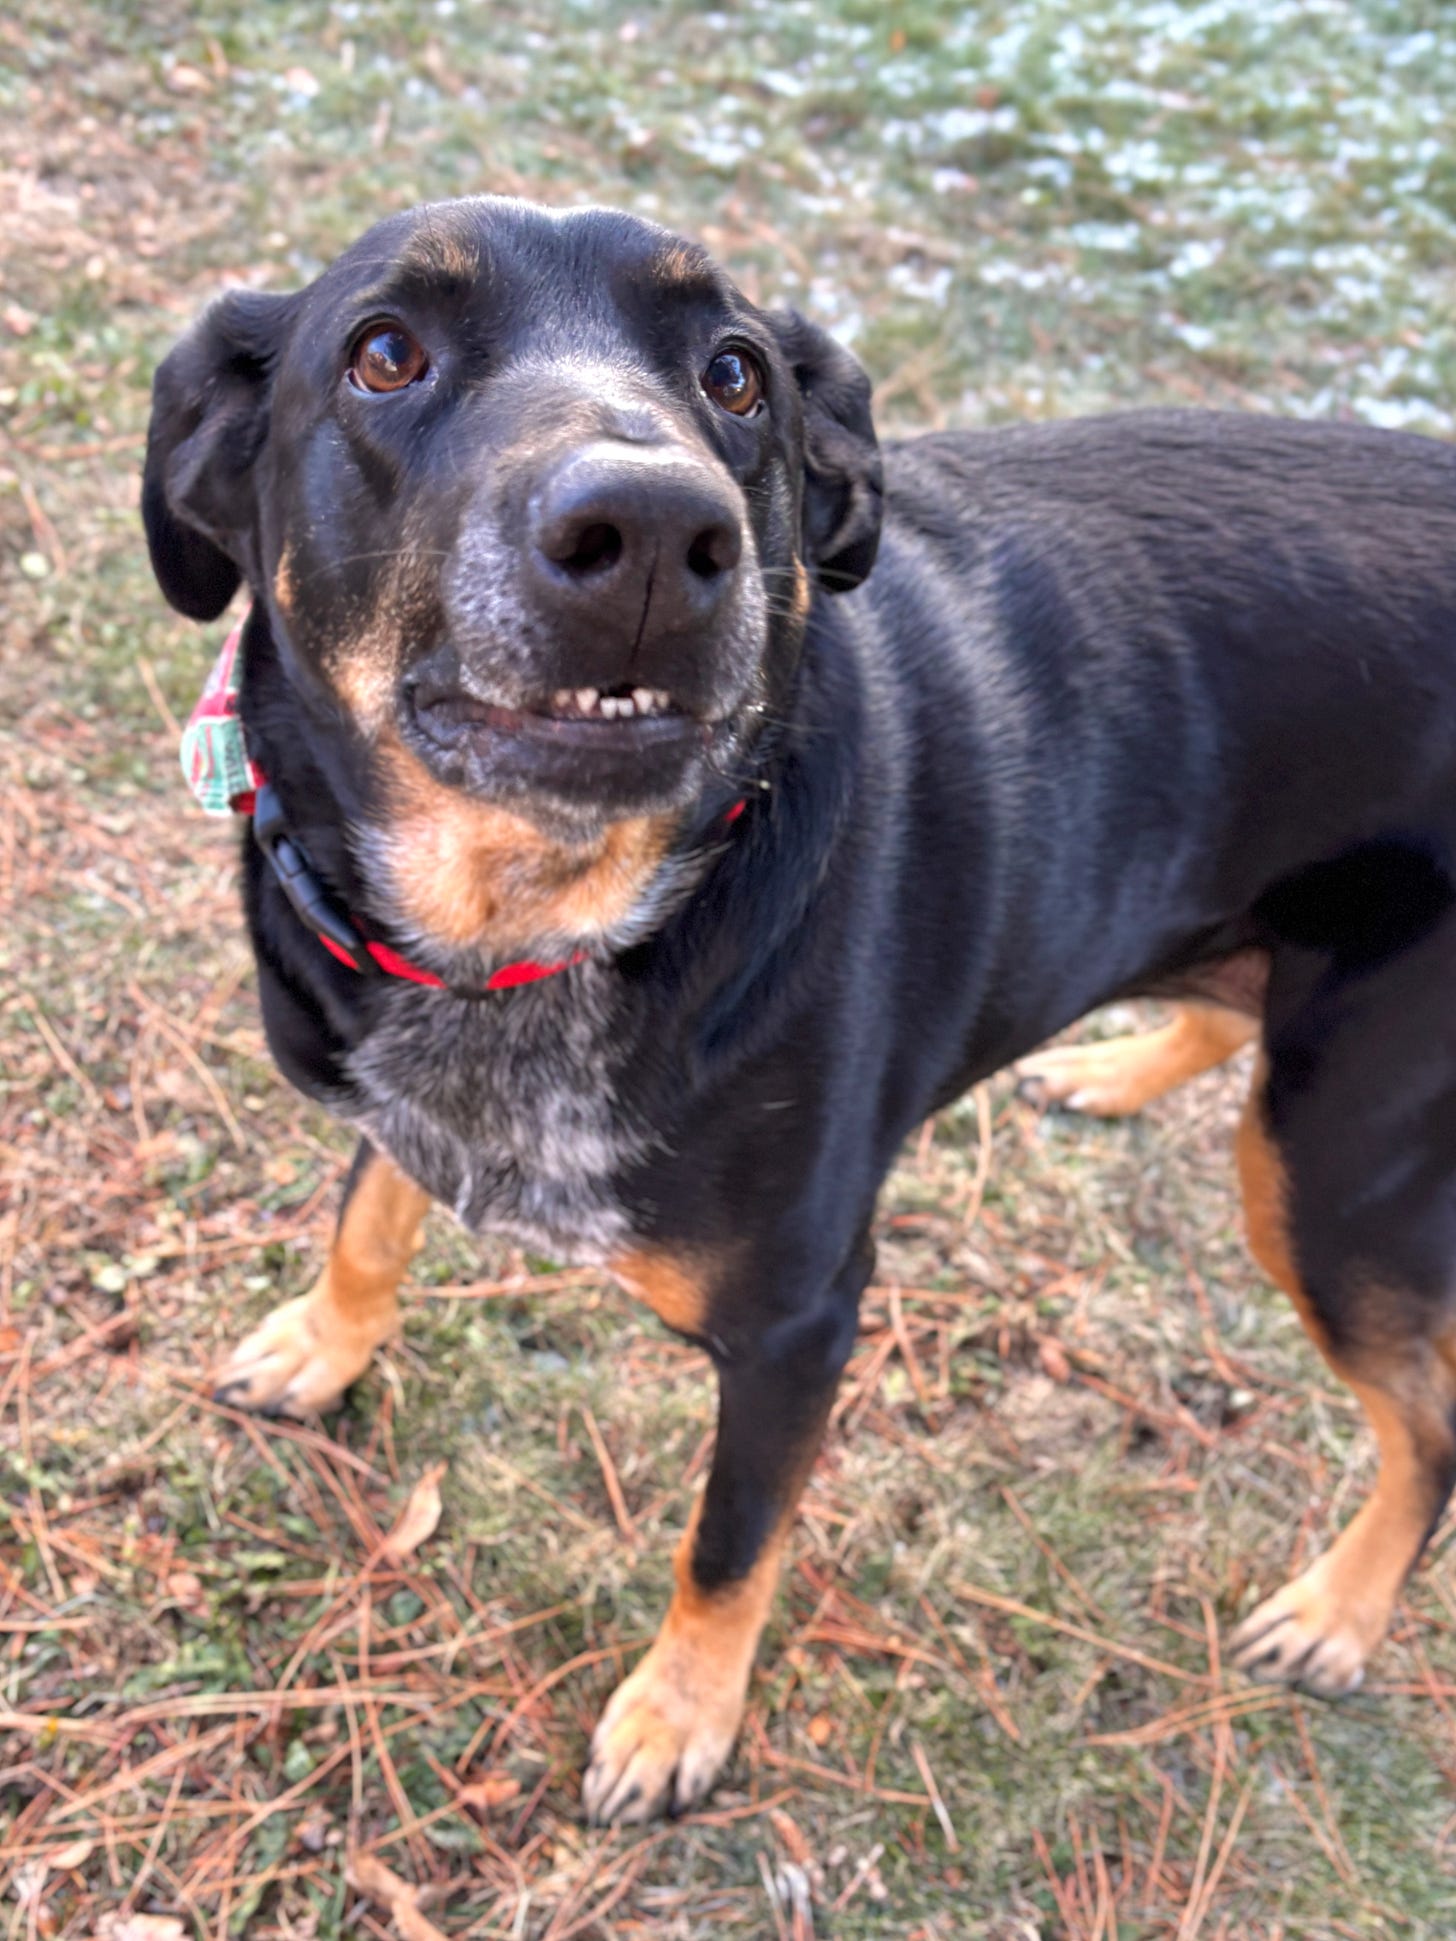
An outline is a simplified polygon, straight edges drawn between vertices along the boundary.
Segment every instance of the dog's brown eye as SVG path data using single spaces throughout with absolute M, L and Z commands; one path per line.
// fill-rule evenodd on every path
M 386 393 L 401 390 L 424 376 L 429 366 L 425 350 L 412 335 L 396 324 L 373 328 L 356 345 L 349 368 L 350 381 L 358 388 L 374 393 Z
M 760 404 L 763 394 L 762 374 L 754 360 L 744 351 L 729 349 L 721 352 L 713 358 L 703 375 L 702 386 L 707 395 L 724 410 L 739 416 L 750 416 Z

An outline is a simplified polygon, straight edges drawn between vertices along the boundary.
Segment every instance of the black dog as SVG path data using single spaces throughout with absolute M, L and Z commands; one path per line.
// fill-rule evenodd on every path
M 599 1724 L 584 1794 L 593 1817 L 624 1820 L 699 1797 L 729 1752 L 784 1540 L 854 1334 L 878 1187 L 904 1137 L 925 1115 L 1095 1007 L 1136 992 L 1191 1000 L 1164 1033 L 1117 1048 L 1052 1054 L 1029 1067 L 1046 1090 L 1097 1110 L 1130 1109 L 1262 1030 L 1264 1052 L 1238 1149 L 1254 1251 L 1371 1414 L 1383 1460 L 1374 1495 L 1327 1555 L 1247 1620 L 1236 1648 L 1247 1667 L 1334 1693 L 1356 1684 L 1456 1472 L 1456 887 L 1456 453 L 1415 437 L 1223 415 L 1161 414 L 909 441 L 879 453 L 860 366 L 801 317 L 755 309 L 697 247 L 628 216 L 473 199 L 387 220 L 299 295 L 232 294 L 217 302 L 158 372 L 144 495 L 153 564 L 170 601 L 203 621 L 250 587 L 241 718 L 268 783 L 245 846 L 247 906 L 269 1039 L 283 1072 L 365 1134 L 322 1281 L 255 1331 L 220 1377 L 232 1399 L 306 1412 L 332 1403 L 396 1324 L 395 1290 L 429 1201 L 573 1260 L 601 1262 L 712 1356 L 722 1382 L 718 1442 L 663 1630 Z

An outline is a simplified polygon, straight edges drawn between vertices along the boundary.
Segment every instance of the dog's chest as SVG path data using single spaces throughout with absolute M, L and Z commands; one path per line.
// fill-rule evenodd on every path
M 373 1141 L 470 1229 L 499 1231 L 573 1262 L 605 1259 L 626 1237 L 628 1223 L 612 1188 L 614 1179 L 647 1142 L 628 1122 L 616 1096 L 610 1028 L 587 974 L 469 1001 L 433 994 L 402 993 L 350 1060 L 349 1073 L 361 1097 L 353 1115 Z

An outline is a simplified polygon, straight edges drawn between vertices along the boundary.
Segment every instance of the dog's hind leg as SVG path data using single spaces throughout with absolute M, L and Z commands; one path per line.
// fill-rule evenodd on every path
M 1400 1589 L 1438 1519 L 1456 1476 L 1456 1316 L 1443 1270 L 1452 1233 L 1451 1181 L 1432 1133 L 1450 1135 L 1449 1118 L 1420 1126 L 1418 1113 L 1384 1112 L 1348 1084 L 1322 1085 L 1317 1063 L 1312 1076 L 1301 1068 L 1284 1137 L 1275 1132 L 1262 1068 L 1239 1132 L 1238 1157 L 1250 1248 L 1271 1279 L 1290 1296 L 1317 1348 L 1362 1404 L 1379 1444 L 1379 1470 L 1372 1494 L 1328 1551 L 1247 1617 L 1231 1638 L 1233 1661 L 1249 1674 L 1297 1683 L 1327 1697 L 1352 1691 L 1388 1627 Z M 1415 1150 L 1362 1154 L 1360 1148 L 1404 1125 Z M 1344 1152 L 1323 1168 L 1308 1158 L 1310 1132 Z
M 1258 1034 L 1257 1020 L 1216 1003 L 1179 1002 L 1169 1023 L 1155 1030 L 1103 1041 L 1051 1048 L 1019 1061 L 1014 1069 L 1023 1086 L 1035 1098 L 1099 1116 L 1129 1116 L 1187 1080 L 1226 1061 Z
M 308 1294 L 282 1304 L 242 1341 L 214 1376 L 214 1397 L 231 1405 L 297 1416 L 313 1415 L 335 1405 L 398 1324 L 397 1287 L 416 1248 L 430 1197 L 366 1142 L 362 1140 L 349 1174 L 334 1240 L 322 1274 Z

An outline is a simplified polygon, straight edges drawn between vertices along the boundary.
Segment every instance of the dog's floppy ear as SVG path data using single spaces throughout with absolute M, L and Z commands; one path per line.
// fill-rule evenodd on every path
M 772 319 L 783 352 L 792 365 L 802 399 L 804 430 L 804 545 L 821 584 L 830 592 L 851 590 L 869 574 L 877 552 L 882 519 L 883 467 L 872 417 L 870 380 L 857 359 L 826 332 L 793 310 L 775 312 Z
M 296 299 L 237 290 L 217 299 L 162 363 L 155 376 L 142 491 L 142 513 L 154 572 L 169 603 L 192 619 L 207 621 L 222 613 L 247 568 L 254 517 L 252 469 L 265 439 L 271 376 Z

